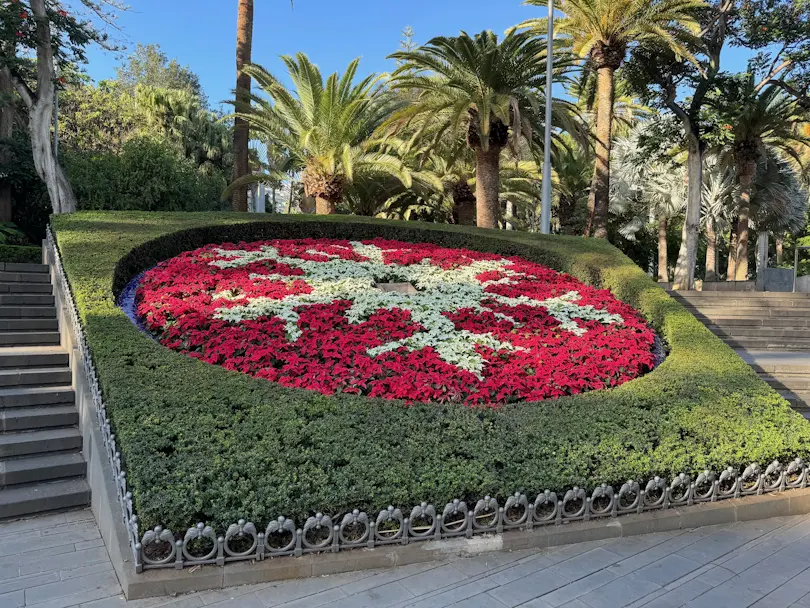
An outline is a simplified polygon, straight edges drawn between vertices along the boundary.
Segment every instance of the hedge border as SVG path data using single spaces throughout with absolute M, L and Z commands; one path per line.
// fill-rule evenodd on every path
M 42 264 L 42 251 L 41 247 L 33 246 L 0 245 L 0 263 L 21 263 Z
M 706 400 L 713 398 L 733 399 L 748 408 L 756 441 L 743 441 L 741 446 L 731 444 L 707 460 L 685 458 L 689 466 L 682 469 L 697 474 L 703 465 L 719 470 L 729 463 L 737 467 L 752 460 L 767 462 L 772 459 L 806 455 L 809 435 L 806 422 L 770 389 L 728 348 L 668 296 L 626 258 L 604 243 L 575 239 L 539 238 L 533 235 L 501 233 L 430 226 L 336 218 L 326 220 L 275 218 L 271 222 L 234 226 L 230 224 L 243 218 L 207 216 L 208 222 L 227 222 L 224 226 L 200 227 L 177 234 L 167 234 L 135 248 L 117 264 L 106 296 L 94 293 L 80 312 L 85 322 L 93 317 L 88 311 L 97 296 L 104 300 L 106 313 L 114 290 L 119 290 L 132 275 L 160 260 L 202 243 L 199 239 L 219 242 L 275 236 L 291 236 L 290 229 L 302 231 L 301 236 L 329 236 L 315 231 L 322 230 L 346 239 L 346 228 L 375 231 L 395 229 L 400 240 L 453 241 L 452 245 L 484 249 L 488 244 L 502 253 L 513 253 L 527 257 L 527 246 L 539 249 L 540 261 L 596 284 L 610 287 L 616 295 L 639 308 L 672 344 L 672 353 L 662 367 L 642 378 L 612 390 L 569 398 L 561 401 L 585 400 L 593 406 L 595 396 L 604 401 L 625 401 L 639 384 L 650 384 L 661 371 L 682 366 L 681 375 L 694 371 L 697 377 L 692 379 L 681 377 L 681 386 L 666 386 L 670 393 L 691 389 L 692 397 L 706 406 Z M 705 386 L 706 369 L 716 368 L 718 361 L 726 364 L 732 386 L 722 395 L 723 378 L 714 377 L 715 386 Z M 57 221 L 57 233 L 68 234 L 71 222 L 88 223 L 86 216 Z M 639 470 L 636 479 L 652 477 L 658 470 Z M 600 479 L 586 480 L 588 488 L 598 488 Z M 684 394 L 669 394 L 664 398 L 683 399 Z M 87 338 L 92 349 L 94 338 L 92 330 Z M 100 378 L 104 384 L 104 365 L 101 361 Z M 111 278 L 109 269 L 93 277 L 106 276 Z M 71 273 L 70 260 L 66 258 L 66 270 Z M 277 230 L 286 225 L 285 234 L 279 235 Z M 103 217 L 109 228 L 112 217 Z M 198 217 L 187 223 L 206 221 Z M 222 526 L 222 518 L 211 523 Z M 564 256 L 574 248 L 576 255 Z M 500 499 L 506 500 L 508 493 L 504 492 Z M 668 464 L 677 467 L 677 459 Z M 88 277 L 78 277 L 81 284 Z M 671 471 L 661 471 L 668 478 Z M 156 522 L 153 513 L 148 521 Z M 113 405 L 113 422 L 117 408 Z M 238 232 L 241 239 L 231 238 Z M 356 231 L 351 238 L 360 236 Z

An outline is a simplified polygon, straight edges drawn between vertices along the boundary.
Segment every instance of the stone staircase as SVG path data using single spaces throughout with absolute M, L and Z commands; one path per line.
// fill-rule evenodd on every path
M 738 352 L 757 372 L 763 379 L 789 401 L 794 408 L 810 419 L 810 294 L 763 292 L 679 291 L 670 293 L 714 333 Z
M 82 437 L 78 427 L 79 417 L 76 409 L 68 354 L 60 345 L 60 335 L 48 269 L 46 265 L 0 263 L 0 519 L 13 518 L 43 512 L 89 505 L 90 490 L 85 478 L 86 464 L 82 455 Z

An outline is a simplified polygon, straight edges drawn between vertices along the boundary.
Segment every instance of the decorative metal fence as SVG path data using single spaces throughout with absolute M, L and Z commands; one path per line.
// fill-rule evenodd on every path
M 319 512 L 298 527 L 294 521 L 282 516 L 270 521 L 262 531 L 252 522 L 241 520 L 230 525 L 223 535 L 203 522 L 189 528 L 181 538 L 172 531 L 159 526 L 141 533 L 118 450 L 73 296 L 52 233 L 48 228 L 47 242 L 55 268 L 59 288 L 66 298 L 76 344 L 91 390 L 98 423 L 109 460 L 137 572 L 157 568 L 181 568 L 204 564 L 224 565 L 229 562 L 366 548 L 486 534 L 498 534 L 511 530 L 604 518 L 808 487 L 810 467 L 799 458 L 785 464 L 775 460 L 765 467 L 753 462 L 742 472 L 730 466 L 721 472 L 705 471 L 693 478 L 683 473 L 671 480 L 655 477 L 643 484 L 630 480 L 617 489 L 605 483 L 588 492 L 578 486 L 561 493 L 547 490 L 535 496 L 517 492 L 502 502 L 488 495 L 473 504 L 462 500 L 454 500 L 440 508 L 424 502 L 407 511 L 390 506 L 374 516 L 358 510 L 334 518 Z

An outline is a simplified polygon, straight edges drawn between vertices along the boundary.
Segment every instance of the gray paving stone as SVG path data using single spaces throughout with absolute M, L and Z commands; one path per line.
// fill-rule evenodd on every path
M 444 608 L 485 593 L 497 587 L 495 583 L 488 579 L 483 579 L 456 586 L 451 589 L 430 596 L 411 603 L 406 604 L 407 608 Z
M 347 597 L 340 588 L 334 588 L 284 604 L 284 608 L 314 608 L 326 605 L 336 601 L 345 599 Z M 242 608 L 243 604 L 239 603 L 228 604 L 227 602 L 223 604 L 217 604 L 217 608 L 238 608 Z M 252 608 L 252 605 L 245 605 L 245 608 Z M 237 602 L 243 598 L 236 598 Z
M 568 584 L 570 580 L 551 569 L 545 569 L 498 587 L 488 593 L 506 606 L 514 607 L 547 594 Z
M 600 547 L 590 551 L 554 565 L 551 569 L 558 574 L 571 581 L 577 580 L 597 571 L 607 567 L 621 560 L 621 556 Z
M 21 575 L 31 574 L 39 572 L 45 572 L 53 570 L 68 570 L 72 568 L 79 568 L 97 564 L 108 564 L 110 563 L 106 548 L 102 547 L 79 551 L 75 551 L 58 554 L 50 557 L 44 557 L 38 560 L 20 565 L 19 568 Z
M 274 607 L 350 583 L 358 579 L 343 575 L 321 577 L 290 581 L 288 581 L 268 586 L 255 592 L 258 598 L 269 608 Z M 227 589 L 216 593 L 226 594 Z M 364 588 L 357 591 L 366 590 Z
M 747 533 L 733 529 L 723 530 L 677 551 L 678 555 L 702 564 L 711 562 L 745 544 L 752 539 L 752 532 Z
M 664 586 L 700 568 L 701 564 L 677 555 L 669 555 L 634 572 L 633 576 L 652 582 L 660 586 Z
M 503 585 L 524 577 L 532 575 L 551 566 L 551 562 L 544 555 L 538 555 L 534 557 L 526 559 L 489 576 L 492 581 L 499 585 Z
M 660 589 L 660 586 L 631 574 L 617 579 L 606 585 L 590 592 L 578 599 L 592 608 L 622 608 Z
M 628 558 L 665 542 L 684 533 L 683 531 L 672 531 L 668 532 L 618 538 L 607 541 L 603 546 L 605 549 L 617 554 L 624 558 Z
M 26 604 L 33 604 L 64 597 L 83 592 L 117 586 L 119 581 L 113 572 L 104 572 L 47 584 L 40 585 L 26 589 Z
M 607 584 L 619 577 L 606 569 L 597 572 L 564 586 L 546 595 L 541 598 L 545 604 L 554 608 L 570 602 L 591 591 Z
M 413 575 L 424 572 L 437 567 L 441 565 L 441 562 L 427 562 L 429 563 L 415 564 L 384 570 L 374 572 L 372 576 L 359 577 L 355 580 L 351 581 L 341 585 L 343 591 L 350 596 L 360 592 L 401 580 Z
M 447 564 L 398 581 L 415 596 L 417 597 L 448 586 L 457 584 L 463 581 L 468 580 L 468 576 L 459 571 L 452 565 Z
M 537 554 L 537 550 L 522 550 L 522 551 L 486 553 L 472 557 L 466 557 L 453 562 L 454 567 L 467 576 L 475 576 L 494 569 L 519 560 L 531 555 Z
M 455 608 L 499 608 L 505 606 L 493 597 L 487 594 L 483 595 L 474 597 L 452 605 Z
M 693 580 L 673 590 L 667 591 L 648 602 L 642 602 L 641 605 L 645 608 L 680 608 L 690 601 L 711 590 L 713 586 L 698 580 Z
M 807 570 L 793 577 L 788 581 L 780 585 L 774 590 L 755 603 L 751 608 L 787 608 L 802 599 L 810 590 L 810 579 L 807 575 Z
M 4 608 L 22 608 L 25 604 L 24 591 L 20 590 L 8 593 L 0 594 L 0 605 Z
M 50 572 L 29 576 L 25 576 L 7 580 L 0 583 L 0 594 L 10 593 L 14 591 L 27 589 L 50 583 L 58 582 L 60 579 L 58 572 Z
M 381 586 L 372 588 L 362 592 L 331 603 L 326 605 L 332 608 L 379 608 L 392 605 L 413 598 L 412 594 L 403 586 L 398 582 L 392 582 Z

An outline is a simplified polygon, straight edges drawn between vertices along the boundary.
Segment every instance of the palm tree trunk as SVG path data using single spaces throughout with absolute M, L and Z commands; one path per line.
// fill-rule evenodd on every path
M 325 215 L 334 214 L 336 211 L 336 203 L 325 198 L 316 196 L 315 200 L 316 202 L 316 214 L 321 215 Z
M 585 235 L 592 235 L 597 238 L 607 238 L 607 223 L 609 207 L 610 167 L 610 159 L 614 97 L 615 93 L 614 68 L 608 64 L 598 69 L 597 94 L 596 138 L 595 148 L 596 154 L 595 164 L 588 204 L 589 212 L 589 220 Z
M 716 281 L 718 277 L 717 270 L 717 235 L 711 222 L 708 222 L 706 229 L 707 244 L 706 257 L 706 262 L 705 281 Z
M 662 214 L 659 218 L 658 235 L 658 280 L 661 282 L 666 282 L 669 280 L 668 271 L 667 238 L 667 216 Z
M 727 270 L 726 274 L 727 276 L 726 281 L 732 281 L 736 280 L 736 266 L 737 244 L 737 227 L 736 223 L 732 223 L 729 241 Z
M 740 189 L 741 187 L 738 221 L 736 252 L 736 263 L 735 280 L 740 281 L 745 281 L 748 277 L 748 256 L 749 222 L 751 189 L 753 178 L 753 173 L 745 171 L 739 175 Z
M 476 192 L 477 226 L 483 228 L 497 228 L 500 212 L 499 192 L 500 188 L 500 147 L 491 144 L 486 151 L 481 148 L 476 149 Z
M 697 259 L 702 201 L 702 187 L 703 157 L 699 135 L 691 130 L 691 126 L 686 124 L 688 137 L 688 151 L 687 163 L 688 185 L 686 218 L 684 222 L 680 247 L 674 273 L 673 288 L 678 289 L 694 289 L 694 276 Z
M 250 76 L 243 72 L 243 67 L 251 62 L 253 22 L 253 0 L 238 0 L 236 63 L 237 76 L 236 85 L 236 94 L 237 108 L 249 102 L 246 98 L 244 92 L 250 89 L 251 81 Z M 233 178 L 237 179 L 249 174 L 249 126 L 242 118 L 236 118 L 234 122 L 234 165 Z M 235 189 L 232 196 L 232 207 L 234 211 L 247 212 L 247 186 Z
M 781 266 L 784 261 L 784 240 L 782 236 L 778 236 L 775 240 L 776 250 L 776 260 L 777 266 Z
M 2 140 L 10 140 L 13 135 L 14 112 L 13 95 L 13 85 L 8 73 L 4 70 L 0 70 L 0 103 L 4 103 L 0 109 L 0 166 L 8 166 L 10 162 L 11 150 Z M 12 222 L 12 194 L 10 182 L 4 179 L 0 183 L 0 222 Z
M 290 187 L 290 191 L 288 200 L 287 205 L 287 209 L 286 213 L 291 214 L 293 202 L 294 194 L 294 189 L 296 185 L 295 180 L 291 180 Z

